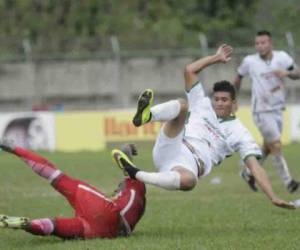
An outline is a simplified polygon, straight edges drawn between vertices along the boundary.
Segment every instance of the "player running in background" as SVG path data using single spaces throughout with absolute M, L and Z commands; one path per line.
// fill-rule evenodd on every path
M 286 52 L 273 50 L 272 45 L 272 39 L 271 34 L 267 31 L 259 31 L 256 36 L 255 41 L 256 54 L 246 56 L 243 60 L 242 64 L 237 68 L 238 74 L 234 81 L 235 88 L 239 91 L 243 76 L 247 75 L 251 78 L 252 84 L 252 107 L 253 119 L 263 138 L 263 145 L 262 149 L 263 153 L 262 163 L 270 153 L 272 157 L 272 164 L 276 169 L 288 191 L 292 193 L 298 189 L 299 183 L 292 178 L 285 159 L 282 153 L 282 149 L 281 138 L 283 121 L 282 112 L 285 108 L 285 96 L 284 83 L 283 79 L 287 77 L 294 80 L 300 78 L 300 73 L 294 61 Z M 252 190 L 256 191 L 255 181 L 253 175 L 245 168 L 242 173 L 242 177 L 247 181 Z
M 146 203 L 145 192 L 146 194 L 145 186 L 142 182 L 126 177 L 120 184 L 115 196 L 111 199 L 106 196 L 94 187 L 82 181 L 74 179 L 64 174 L 51 163 L 40 156 L 34 153 L 19 147 L 11 147 L 8 143 L 0 144 L 0 148 L 5 151 L 13 154 L 20 158 L 36 173 L 50 182 L 53 187 L 66 198 L 75 211 L 75 216 L 72 218 L 64 218 L 60 217 L 52 218 L 46 218 L 30 220 L 24 217 L 16 217 L 0 215 L 0 227 L 7 228 L 22 229 L 32 234 L 45 236 L 52 235 L 65 239 L 82 238 L 82 239 L 97 238 L 114 238 L 118 236 L 129 236 L 144 213 Z M 121 150 L 130 160 L 137 152 L 133 145 L 127 144 Z
M 131 178 L 160 187 L 171 190 L 190 190 L 194 188 L 198 179 L 208 174 L 212 166 L 220 164 L 223 160 L 234 152 L 238 151 L 262 189 L 274 205 L 285 208 L 293 208 L 295 207 L 278 198 L 274 193 L 265 172 L 259 165 L 255 155 L 260 155 L 259 147 L 255 143 L 247 129 L 234 117 L 229 116 L 235 103 L 235 96 L 234 87 L 228 82 L 224 81 L 214 84 L 213 107 L 209 98 L 205 96 L 202 84 L 198 80 L 198 73 L 206 67 L 216 63 L 228 63 L 233 49 L 227 45 L 221 45 L 215 55 L 205 57 L 185 66 L 185 89 L 187 94 L 188 104 L 184 99 L 174 100 L 151 107 L 153 100 L 153 94 L 152 90 L 146 90 L 139 98 L 137 112 L 133 120 L 134 126 L 140 126 L 148 122 L 160 121 L 165 122 L 156 141 L 153 151 L 153 159 L 158 172 L 149 173 L 139 169 L 119 150 L 112 151 L 120 166 L 128 173 Z

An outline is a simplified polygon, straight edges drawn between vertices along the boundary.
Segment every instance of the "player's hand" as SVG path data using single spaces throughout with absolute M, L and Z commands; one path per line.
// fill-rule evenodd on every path
M 230 61 L 231 59 L 231 55 L 233 51 L 233 48 L 230 46 L 226 44 L 224 44 L 220 46 L 217 51 L 216 54 L 218 56 L 218 60 L 223 63 L 226 63 Z
M 272 198 L 272 203 L 276 206 L 283 208 L 290 209 L 294 209 L 297 207 L 294 204 L 286 202 L 286 201 L 276 198 L 274 198 L 273 200 Z
M 279 78 L 283 78 L 288 76 L 289 72 L 286 70 L 276 70 L 274 71 L 273 72 L 274 76 L 275 76 Z

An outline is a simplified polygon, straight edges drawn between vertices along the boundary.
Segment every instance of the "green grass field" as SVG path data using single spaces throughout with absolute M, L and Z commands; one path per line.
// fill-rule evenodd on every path
M 99 239 L 86 241 L 80 240 L 66 241 L 53 237 L 37 237 L 22 231 L 0 229 L 0 249 L 104 249 L 252 249 L 300 249 L 300 210 L 291 211 L 274 207 L 261 192 L 252 193 L 239 176 L 238 158 L 234 157 L 225 161 L 219 168 L 215 168 L 209 176 L 199 182 L 196 188 L 189 192 L 172 192 L 148 186 L 147 198 L 148 202 L 145 215 L 131 237 L 112 240 L 103 240 Z M 0 184 L 0 213 L 12 215 L 20 215 L 32 218 L 38 218 L 59 216 L 72 216 L 72 211 L 65 200 L 52 189 L 45 180 L 33 173 L 25 164 L 16 157 L 0 152 Z M 66 173 L 95 185 L 108 194 L 112 193 L 122 177 L 121 171 L 111 162 L 110 151 L 99 153 L 84 152 L 78 153 L 41 153 Z M 296 179 L 300 179 L 300 158 L 299 151 L 300 145 L 286 146 L 284 150 L 291 170 Z M 276 173 L 267 161 L 266 168 L 275 190 L 281 197 L 290 200 L 300 198 L 300 192 L 292 195 L 287 193 Z M 146 148 L 140 150 L 140 154 L 136 160 L 137 165 L 144 169 L 152 170 L 151 151 Z M 217 177 L 221 178 L 221 184 L 211 184 L 211 180 Z

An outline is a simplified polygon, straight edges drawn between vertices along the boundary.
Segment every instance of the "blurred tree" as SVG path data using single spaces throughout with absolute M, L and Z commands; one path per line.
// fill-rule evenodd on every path
M 237 46 L 252 46 L 256 29 L 265 28 L 273 32 L 275 37 L 280 37 L 279 46 L 284 43 L 283 34 L 288 30 L 292 31 L 299 42 L 300 36 L 298 14 L 300 10 L 298 0 L 287 0 L 283 2 L 278 0 L 154 0 L 150 1 L 146 0 L 49 0 L 0 0 L 0 53 L 8 52 L 15 53 L 20 53 L 23 49 L 24 40 L 30 41 L 33 53 L 59 53 L 63 52 L 74 53 L 101 51 L 110 49 L 110 36 L 117 36 L 120 41 L 122 48 L 133 49 L 199 47 L 198 35 L 201 31 L 207 35 L 210 46 L 216 46 L 221 42 L 227 42 Z
M 260 6 L 260 7 L 257 11 L 255 19 L 256 21 L 255 26 L 256 30 L 261 29 L 267 29 L 272 33 L 274 45 L 280 47 L 284 47 L 288 45 L 285 38 L 285 33 L 288 31 L 292 32 L 295 42 L 299 47 L 300 41 L 300 32 L 299 28 L 300 22 L 299 16 L 300 12 L 300 5 L 299 0 L 287 0 L 283 2 L 280 0 L 274 0 L 270 1 L 266 0 L 262 0 Z

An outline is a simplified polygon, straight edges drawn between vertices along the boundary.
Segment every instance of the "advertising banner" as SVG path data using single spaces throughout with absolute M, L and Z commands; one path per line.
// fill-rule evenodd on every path
M 290 110 L 291 112 L 290 118 L 291 128 L 291 140 L 294 141 L 300 141 L 300 106 L 291 106 Z
M 132 124 L 132 118 L 134 114 L 134 111 L 123 110 L 125 111 L 104 112 L 103 116 L 104 122 L 104 134 L 106 143 L 116 142 L 141 141 L 154 141 L 161 127 L 161 123 L 149 123 L 137 128 Z
M 105 149 L 110 144 L 115 144 L 127 142 L 154 142 L 161 127 L 161 123 L 150 123 L 138 128 L 133 126 L 132 121 L 134 110 L 112 110 L 110 111 L 76 112 L 64 112 L 60 113 L 40 112 L 4 113 L 0 114 L 0 139 L 6 138 L 14 141 L 16 145 L 35 150 L 54 150 L 71 152 L 84 150 L 91 151 L 97 151 Z M 282 138 L 283 143 L 287 144 L 293 141 L 300 141 L 300 106 L 293 106 L 284 111 L 284 126 Z M 237 115 L 243 123 L 250 131 L 258 143 L 262 144 L 262 138 L 253 121 L 250 107 L 240 107 Z
M 14 142 L 14 144 L 23 147 L 35 150 L 47 150 L 51 151 L 55 150 L 55 129 L 54 114 L 49 112 L 24 112 L 20 113 L 0 113 L 0 138 L 1 140 L 5 139 Z
M 104 125 L 103 112 L 96 112 L 74 112 L 58 113 L 55 115 L 56 137 L 56 150 L 63 151 L 67 151 L 71 152 L 73 151 L 88 150 L 92 151 L 103 150 L 106 145 L 106 139 L 104 133 Z

